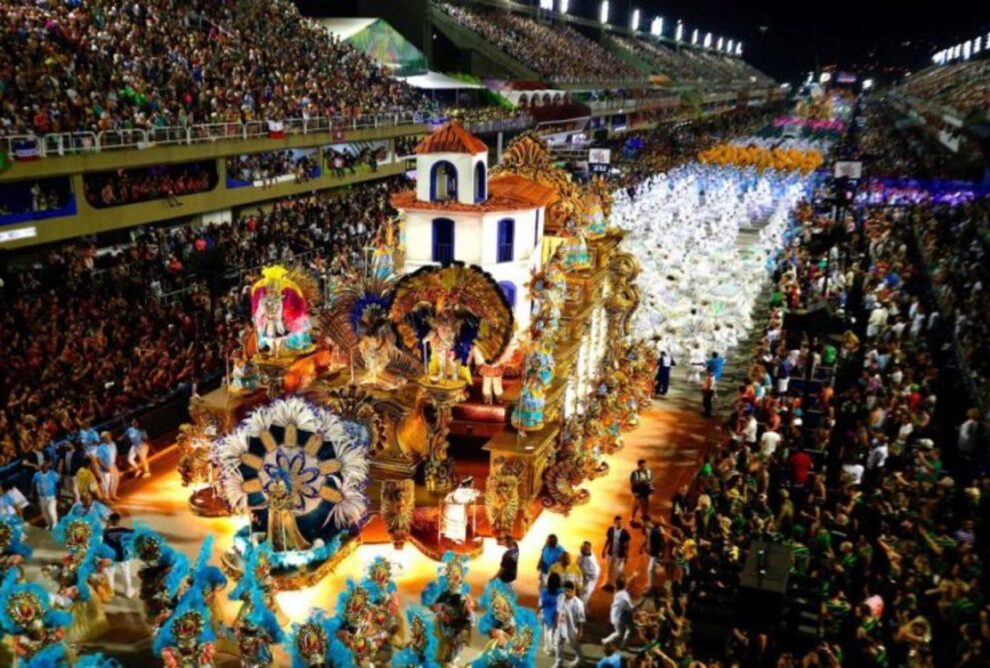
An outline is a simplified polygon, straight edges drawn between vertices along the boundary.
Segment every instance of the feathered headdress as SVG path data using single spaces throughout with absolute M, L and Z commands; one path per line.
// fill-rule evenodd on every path
M 470 586 L 467 582 L 467 575 L 469 571 L 467 566 L 468 560 L 466 556 L 456 554 L 451 551 L 446 551 L 443 556 L 438 571 L 438 578 L 426 586 L 421 595 L 422 603 L 427 606 L 433 605 L 442 593 L 448 590 L 450 585 L 448 576 L 456 571 L 460 580 L 459 593 L 463 595 L 470 593 Z
M 512 339 L 514 320 L 512 310 L 503 291 L 492 276 L 478 267 L 455 262 L 446 266 L 427 265 L 410 274 L 404 275 L 397 284 L 391 311 L 391 319 L 396 325 L 402 345 L 413 354 L 420 354 L 423 338 L 432 328 L 431 321 L 439 316 L 446 318 L 456 330 L 455 354 L 465 363 L 472 346 L 479 348 L 487 363 L 494 363 L 502 354 Z
M 407 621 L 409 641 L 403 649 L 393 654 L 391 668 L 440 668 L 440 664 L 437 660 L 438 641 L 434 632 L 434 620 L 432 614 L 423 607 L 415 605 L 407 605 L 405 612 Z

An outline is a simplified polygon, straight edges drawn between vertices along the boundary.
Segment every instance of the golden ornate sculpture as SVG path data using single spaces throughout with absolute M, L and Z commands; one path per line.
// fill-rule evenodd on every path
M 521 507 L 521 501 L 519 491 L 522 476 L 525 470 L 525 465 L 517 460 L 507 460 L 503 457 L 497 457 L 493 463 L 493 470 L 486 481 L 485 510 L 493 535 L 498 536 L 512 532 Z
M 403 479 L 399 480 L 382 480 L 380 513 L 396 549 L 402 549 L 410 533 L 415 505 L 415 487 L 413 479 Z

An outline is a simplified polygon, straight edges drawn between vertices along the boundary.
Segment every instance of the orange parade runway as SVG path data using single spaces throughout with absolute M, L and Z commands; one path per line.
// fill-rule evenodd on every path
M 516 589 L 522 603 L 535 608 L 537 597 L 536 561 L 547 534 L 556 532 L 563 547 L 576 554 L 582 541 L 589 539 L 600 553 L 606 530 L 616 513 L 629 517 L 631 502 L 628 479 L 637 459 L 646 458 L 655 475 L 657 491 L 653 499 L 653 513 L 669 514 L 670 499 L 680 485 L 689 482 L 697 468 L 711 423 L 698 414 L 700 393 L 697 388 L 675 379 L 669 396 L 655 401 L 642 413 L 640 426 L 624 435 L 625 448 L 608 459 L 611 472 L 585 486 L 591 493 L 591 500 L 565 516 L 544 511 L 520 545 L 521 559 Z M 159 469 L 150 479 L 130 484 L 117 508 L 125 517 L 125 526 L 139 518 L 164 535 L 172 545 L 193 558 L 206 534 L 215 535 L 214 564 L 230 546 L 233 534 L 245 520 L 241 518 L 204 519 L 189 512 L 187 505 L 189 490 L 182 487 L 172 457 L 163 457 L 157 464 Z M 399 552 L 389 544 L 362 545 L 339 566 L 336 572 L 312 588 L 277 595 L 282 609 L 292 621 L 303 621 L 312 607 L 332 609 L 347 577 L 358 577 L 373 557 L 382 555 L 396 565 L 396 579 L 403 601 L 418 601 L 421 589 L 435 576 L 437 564 L 409 545 Z M 107 606 L 112 629 L 89 648 L 120 658 L 127 665 L 134 665 L 150 655 L 150 636 L 141 619 L 140 603 L 118 596 Z M 587 637 L 589 656 L 601 656 L 597 642 L 606 632 L 610 594 L 599 589 L 592 598 Z M 502 548 L 488 538 L 482 555 L 471 562 L 470 582 L 477 597 L 497 570 Z M 36 548 L 36 561 L 54 561 L 59 553 L 46 533 L 32 526 L 28 539 Z M 638 572 L 638 588 L 645 584 L 644 560 L 636 556 L 628 564 L 627 573 Z M 473 658 L 485 643 L 476 635 L 464 658 Z M 235 604 L 224 601 L 227 623 L 237 614 Z M 635 530 L 632 551 L 637 552 L 643 539 Z M 552 663 L 540 650 L 539 666 Z M 288 665 L 287 656 L 279 654 L 279 665 Z M 41 573 L 34 576 L 40 581 L 50 583 Z

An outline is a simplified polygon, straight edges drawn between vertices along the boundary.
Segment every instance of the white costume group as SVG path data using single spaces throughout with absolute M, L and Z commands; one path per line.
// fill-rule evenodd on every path
M 751 326 L 750 312 L 765 280 L 772 260 L 783 244 L 790 215 L 807 190 L 810 180 L 798 174 L 692 163 L 653 177 L 638 186 L 631 198 L 625 190 L 616 192 L 613 221 L 630 232 L 625 241 L 626 248 L 638 257 L 643 269 L 638 281 L 643 296 L 634 329 L 652 338 L 661 337 L 661 344 L 689 373 L 697 367 L 695 380 L 700 379 L 700 363 L 714 351 L 723 356 L 737 344 Z M 752 243 L 737 244 L 740 230 L 755 229 Z

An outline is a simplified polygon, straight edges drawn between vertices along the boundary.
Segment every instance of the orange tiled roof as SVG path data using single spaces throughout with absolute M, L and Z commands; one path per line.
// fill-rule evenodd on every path
M 487 145 L 462 127 L 459 122 L 455 120 L 447 123 L 423 139 L 415 148 L 415 154 L 422 154 L 446 152 L 475 154 L 489 151 Z
M 442 202 L 429 202 L 417 200 L 415 190 L 403 191 L 392 195 L 391 202 L 395 208 L 404 210 L 472 213 L 479 214 L 498 211 L 509 211 L 539 208 L 551 203 L 557 198 L 556 192 L 549 187 L 521 176 L 507 174 L 492 178 L 489 183 L 489 196 L 486 201 L 475 204 L 466 204 L 453 200 Z

